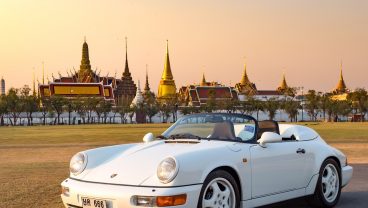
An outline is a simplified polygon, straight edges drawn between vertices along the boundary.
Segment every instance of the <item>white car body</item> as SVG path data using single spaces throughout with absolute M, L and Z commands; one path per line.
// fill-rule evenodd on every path
M 210 172 L 216 169 L 224 169 L 234 174 L 240 186 L 241 207 L 255 207 L 304 196 L 312 195 L 315 191 L 321 165 L 328 157 L 337 161 L 341 169 L 341 187 L 345 186 L 351 179 L 353 170 L 347 163 L 346 156 L 338 150 L 330 146 L 313 130 L 304 126 L 285 124 L 279 124 L 281 137 L 295 136 L 295 141 L 268 143 L 264 146 L 254 143 L 186 139 L 180 140 L 156 140 L 151 142 L 111 146 L 88 150 L 84 152 L 88 157 L 88 162 L 84 171 L 78 175 L 71 174 L 69 178 L 62 182 L 61 186 L 69 191 L 61 195 L 65 207 L 82 207 L 82 198 L 87 197 L 95 199 L 102 199 L 106 201 L 107 208 L 140 207 L 132 205 L 132 197 L 137 195 L 144 196 L 169 196 L 183 194 L 187 195 L 186 204 L 174 207 L 197 207 L 200 193 L 203 183 Z M 179 166 L 177 175 L 173 181 L 165 184 L 160 181 L 156 174 L 158 164 L 167 157 L 175 158 Z M 299 149 L 305 149 L 305 154 L 295 153 Z M 240 134 L 239 130 L 235 125 L 235 133 Z

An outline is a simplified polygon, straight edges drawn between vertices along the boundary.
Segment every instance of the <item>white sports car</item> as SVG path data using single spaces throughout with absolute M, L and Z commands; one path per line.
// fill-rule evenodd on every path
M 279 124 L 274 121 L 258 121 L 250 116 L 235 114 L 210 114 L 196 114 L 182 117 L 161 135 L 156 138 L 149 132 L 143 139 L 144 143 L 119 145 L 99 148 L 80 152 L 73 156 L 70 162 L 70 177 L 62 182 L 62 192 L 61 197 L 65 206 L 69 208 L 108 208 L 143 207 L 234 208 L 243 207 L 256 207 L 307 195 L 313 205 L 321 207 L 332 207 L 337 204 L 343 187 L 350 181 L 353 171 L 352 167 L 348 165 L 346 156 L 338 150 L 330 146 L 313 130 L 304 126 L 285 124 Z

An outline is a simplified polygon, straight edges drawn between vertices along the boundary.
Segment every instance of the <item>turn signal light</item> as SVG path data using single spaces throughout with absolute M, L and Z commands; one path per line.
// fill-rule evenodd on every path
M 69 197 L 70 195 L 70 191 L 68 187 L 61 186 L 61 194 L 63 194 L 65 196 Z
M 157 196 L 156 200 L 156 204 L 158 207 L 175 206 L 182 205 L 186 203 L 186 194 L 180 194 L 182 195 L 168 196 Z

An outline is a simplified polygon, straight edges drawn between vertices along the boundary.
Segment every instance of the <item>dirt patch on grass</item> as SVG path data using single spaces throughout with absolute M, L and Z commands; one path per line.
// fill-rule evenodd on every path
M 368 162 L 368 143 L 334 143 L 330 145 L 338 149 L 344 153 L 348 158 L 348 163 L 361 164 L 365 163 L 366 165 Z

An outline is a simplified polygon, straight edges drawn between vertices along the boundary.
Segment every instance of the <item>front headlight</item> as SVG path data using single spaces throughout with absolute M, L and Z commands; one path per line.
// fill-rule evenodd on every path
M 176 176 L 178 172 L 179 166 L 175 159 L 171 157 L 167 157 L 169 158 L 164 159 L 159 165 L 157 169 L 157 176 L 160 181 L 161 182 L 166 184 L 167 183 L 171 182 Z
M 75 154 L 72 158 L 70 162 L 70 172 L 74 175 L 76 176 L 77 175 L 84 171 L 85 168 L 87 164 L 87 155 L 84 153 L 80 152 L 80 153 Z

